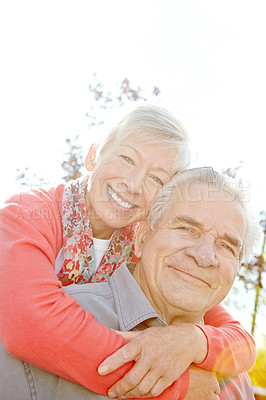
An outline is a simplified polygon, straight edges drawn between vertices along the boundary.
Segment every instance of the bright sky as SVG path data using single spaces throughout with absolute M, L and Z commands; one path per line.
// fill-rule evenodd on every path
M 266 121 L 265 115 L 266 91 L 266 0 L 98 0 L 45 0 L 8 0 L 0 9 L 1 63 L 1 131 L 0 159 L 2 186 L 0 200 L 4 200 L 13 188 L 16 169 L 29 166 L 55 184 L 62 175 L 60 167 L 65 138 L 74 137 L 87 123 L 85 115 L 88 110 L 88 86 L 93 73 L 97 72 L 101 80 L 111 85 L 127 77 L 133 85 L 148 88 L 156 84 L 162 91 L 163 105 L 171 109 L 188 129 L 197 164 L 211 165 L 218 169 L 237 166 L 243 161 L 243 175 L 257 210 L 265 210 L 266 196 L 264 172 Z

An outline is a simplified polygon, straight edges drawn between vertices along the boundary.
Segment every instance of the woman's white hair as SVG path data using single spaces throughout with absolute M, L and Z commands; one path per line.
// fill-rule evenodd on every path
M 132 102 L 127 105 L 120 108 L 127 111 L 110 130 L 97 149 L 97 156 L 96 160 L 112 147 L 118 145 L 130 136 L 136 136 L 136 142 L 141 134 L 141 140 L 148 141 L 149 145 L 158 144 L 171 148 L 176 147 L 177 151 L 177 155 L 174 164 L 174 172 L 183 170 L 189 166 L 190 160 L 190 155 L 188 135 L 185 129 L 179 121 L 167 110 L 159 106 L 144 102 Z
M 246 229 L 240 256 L 240 262 L 248 262 L 253 255 L 255 246 L 259 238 L 260 234 L 259 226 L 257 220 L 251 212 L 248 203 L 245 199 L 244 191 L 240 183 L 236 180 L 226 175 L 216 172 L 210 167 L 200 167 L 186 170 L 174 176 L 160 191 L 153 201 L 148 218 L 150 224 L 150 228 L 153 230 L 159 222 L 166 211 L 171 205 L 175 198 L 179 188 L 185 184 L 192 183 L 204 183 L 208 185 L 212 188 L 215 188 L 224 192 L 231 194 L 235 200 L 239 202 L 243 209 L 246 222 Z

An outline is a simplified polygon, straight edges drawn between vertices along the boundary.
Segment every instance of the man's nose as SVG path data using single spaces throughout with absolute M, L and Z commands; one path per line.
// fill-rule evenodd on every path
M 204 236 L 197 239 L 193 245 L 189 246 L 186 250 L 186 254 L 194 258 L 199 266 L 203 267 L 214 266 L 218 266 L 218 260 L 216 256 L 215 247 L 215 239 L 212 237 L 208 237 Z

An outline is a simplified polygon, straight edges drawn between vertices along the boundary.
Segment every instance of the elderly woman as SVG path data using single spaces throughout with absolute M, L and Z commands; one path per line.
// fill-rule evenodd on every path
M 86 167 L 92 173 L 76 181 L 47 190 L 39 190 L 13 197 L 7 201 L 0 215 L 1 221 L 0 244 L 1 248 L 0 307 L 0 338 L 6 349 L 14 356 L 48 371 L 80 384 L 96 392 L 106 394 L 109 387 L 122 377 L 133 364 L 129 363 L 107 376 L 100 376 L 97 372 L 98 365 L 109 355 L 128 343 L 127 339 L 97 322 L 92 314 L 85 310 L 73 299 L 63 292 L 62 285 L 105 281 L 122 262 L 134 260 L 134 243 L 138 222 L 147 216 L 152 200 L 158 192 L 177 172 L 186 168 L 189 162 L 189 154 L 187 134 L 179 122 L 165 109 L 147 104 L 137 103 L 129 113 L 121 119 L 109 133 L 98 152 L 95 166 L 93 150 L 88 153 Z M 238 373 L 252 367 L 255 355 L 253 338 L 235 321 L 228 322 L 228 317 L 220 319 L 221 328 L 205 326 L 200 330 L 198 342 L 188 336 L 184 337 L 184 345 L 195 349 L 195 358 L 176 357 L 178 365 L 177 371 L 185 370 L 191 362 L 202 363 L 207 368 L 220 352 L 219 337 L 223 346 L 227 346 L 227 355 L 232 358 L 230 374 Z M 147 346 L 156 347 L 157 358 L 171 359 L 178 338 L 168 337 L 165 332 L 164 342 L 171 342 L 167 352 L 150 339 Z M 230 345 L 240 340 L 243 346 L 241 353 Z M 205 319 L 210 325 L 216 312 L 214 308 Z M 140 395 L 137 388 L 131 392 L 127 386 L 128 393 L 132 396 Z M 167 386 L 173 383 L 165 380 Z
M 94 167 L 94 155 L 89 152 L 85 164 L 88 170 L 94 169 L 88 183 L 88 177 L 72 182 L 64 189 L 63 200 L 63 227 L 64 249 L 63 266 L 58 275 L 63 284 L 91 282 L 106 280 L 123 261 L 132 258 L 133 254 L 134 236 L 140 220 L 147 216 L 152 200 L 164 184 L 168 182 L 173 175 L 188 165 L 190 155 L 186 131 L 174 117 L 164 109 L 150 105 L 138 104 L 111 130 L 99 150 L 96 163 Z

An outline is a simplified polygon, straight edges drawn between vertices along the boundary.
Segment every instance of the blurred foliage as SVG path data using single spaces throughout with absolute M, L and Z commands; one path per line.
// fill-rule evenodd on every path
M 258 348 L 257 355 L 256 363 L 252 370 L 253 371 L 248 372 L 251 379 L 253 385 L 258 387 L 262 387 L 266 388 L 266 338 L 265 336 L 264 341 L 264 342 L 262 346 Z
M 263 235 L 261 250 L 259 254 L 253 257 L 250 263 L 242 264 L 238 272 L 238 280 L 242 282 L 247 292 L 252 291 L 255 293 L 254 300 L 252 316 L 251 329 L 251 334 L 254 335 L 256 327 L 256 321 L 260 305 L 265 305 L 265 297 L 266 289 L 263 285 L 263 278 L 266 274 L 265 250 L 266 242 L 266 212 L 260 212 L 261 219 L 260 220 L 260 225 L 262 229 L 262 237 Z
M 262 211 L 259 215 L 260 219 L 259 221 L 262 231 L 262 242 L 261 249 L 257 252 L 249 263 L 245 263 L 240 266 L 237 277 L 238 281 L 242 283 L 244 288 L 248 292 L 254 292 L 254 300 L 250 333 L 254 335 L 256 327 L 256 322 L 260 306 L 265 304 L 265 297 L 266 289 L 263 285 L 263 278 L 265 274 L 266 270 L 265 254 L 266 238 L 266 211 Z M 242 180 L 238 175 L 241 170 L 241 165 L 236 167 L 232 167 L 222 171 L 225 174 L 229 176 L 238 180 L 244 189 L 244 184 Z M 238 290 L 234 288 L 235 292 Z
M 67 181 L 79 178 L 82 174 L 84 169 L 84 157 L 82 149 L 82 146 L 77 143 L 78 139 L 77 135 L 73 141 L 70 139 L 66 139 L 66 143 L 69 149 L 68 150 L 65 154 L 65 159 L 62 163 L 61 166 L 65 174 L 62 178 L 63 180 L 67 182 Z
M 21 190 L 31 190 L 39 188 L 46 185 L 47 183 L 45 178 L 40 176 L 35 172 L 31 169 L 27 167 L 23 167 L 25 168 L 18 168 L 16 172 L 16 176 L 15 178 L 19 183 L 21 186 Z

